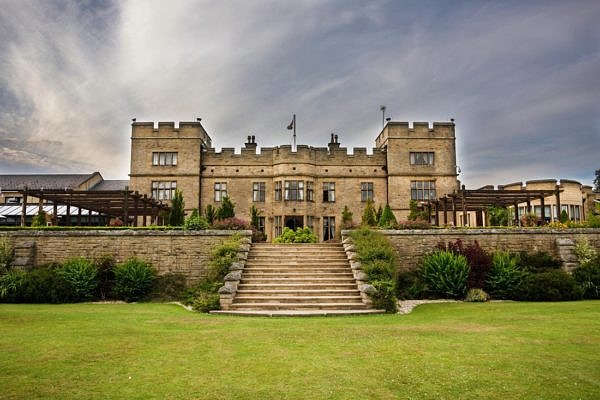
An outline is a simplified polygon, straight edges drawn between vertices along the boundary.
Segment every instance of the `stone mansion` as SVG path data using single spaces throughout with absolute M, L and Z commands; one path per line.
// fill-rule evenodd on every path
M 354 148 L 351 155 L 340 143 L 338 136 L 332 134 L 327 147 L 313 147 L 299 144 L 295 150 L 288 145 L 258 149 L 255 137 L 249 136 L 239 155 L 231 148 L 224 148 L 218 153 L 211 146 L 211 139 L 200 122 L 181 122 L 177 128 L 173 122 L 159 122 L 157 127 L 151 122 L 134 122 L 132 126 L 131 147 L 130 189 L 160 200 L 171 200 L 176 188 L 182 191 L 187 214 L 194 208 L 204 210 L 209 203 L 217 207 L 226 195 L 236 204 L 236 215 L 249 221 L 252 204 L 261 211 L 260 225 L 270 240 L 279 235 L 284 227 L 310 226 L 322 241 L 334 238 L 339 234 L 342 210 L 346 205 L 352 213 L 354 222 L 359 222 L 368 200 L 372 200 L 375 206 L 389 204 L 398 219 L 407 219 L 410 200 L 427 201 L 455 192 L 458 188 L 455 142 L 455 125 L 453 121 L 428 123 L 389 122 L 377 136 L 372 154 L 367 154 L 366 148 Z

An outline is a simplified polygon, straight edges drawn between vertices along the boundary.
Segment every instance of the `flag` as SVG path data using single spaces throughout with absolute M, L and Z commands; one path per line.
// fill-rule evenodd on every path
M 293 118 L 289 125 L 287 127 L 288 130 L 292 130 L 294 127 L 295 122 L 295 118 Z

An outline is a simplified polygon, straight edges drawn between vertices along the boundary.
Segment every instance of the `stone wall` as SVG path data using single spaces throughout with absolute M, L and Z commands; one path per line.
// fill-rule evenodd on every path
M 84 257 L 92 259 L 105 255 L 112 255 L 118 263 L 134 256 L 149 262 L 162 274 L 169 272 L 176 272 L 185 274 L 191 282 L 206 276 L 211 249 L 215 246 L 222 243 L 231 237 L 232 232 L 211 230 L 203 231 L 171 231 L 125 230 L 105 231 L 97 230 L 83 231 L 12 231 L 7 233 L 15 249 L 16 265 L 29 268 L 51 262 L 61 262 L 72 257 Z M 252 231 L 239 231 L 246 236 L 250 236 Z
M 525 229 L 433 229 L 430 230 L 388 230 L 382 231 L 394 245 L 399 259 L 398 266 L 399 270 L 409 270 L 417 268 L 423 255 L 433 250 L 439 242 L 444 243 L 460 239 L 465 243 L 478 242 L 481 247 L 490 252 L 498 250 L 505 250 L 513 252 L 525 251 L 530 252 L 545 251 L 560 259 L 558 242 L 563 239 L 569 239 L 575 243 L 586 237 L 591 244 L 600 250 L 600 229 L 539 230 Z M 349 232 L 343 231 L 342 236 Z

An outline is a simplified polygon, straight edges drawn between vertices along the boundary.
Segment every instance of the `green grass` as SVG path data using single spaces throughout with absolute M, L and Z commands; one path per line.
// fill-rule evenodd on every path
M 0 305 L 0 399 L 58 398 L 68 399 L 382 399 L 600 399 L 600 301 L 557 303 L 535 303 L 435 304 L 418 307 L 412 314 L 325 318 L 251 318 L 202 315 L 188 312 L 174 305 L 156 304 L 102 305 L 92 304 L 64 305 Z

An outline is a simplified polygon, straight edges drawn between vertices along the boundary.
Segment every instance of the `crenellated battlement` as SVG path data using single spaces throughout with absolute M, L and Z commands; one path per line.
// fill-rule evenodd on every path
M 199 121 L 195 122 L 179 122 L 177 126 L 174 122 L 157 122 L 156 124 L 153 122 L 132 122 L 132 139 L 154 139 L 158 138 L 163 139 L 186 139 L 190 138 L 195 139 L 199 139 L 203 142 L 203 146 L 209 148 L 212 144 L 212 140 Z
M 388 122 L 376 139 L 376 147 L 381 148 L 387 146 L 389 139 L 455 139 L 455 125 L 452 120 L 451 122 L 434 122 L 431 124 L 428 122 L 413 122 L 412 125 L 408 122 Z
M 336 164 L 361 165 L 383 165 L 386 161 L 386 157 L 385 153 L 375 149 L 374 154 L 367 154 L 367 149 L 363 147 L 353 148 L 353 153 L 349 153 L 347 148 L 342 147 L 330 149 L 323 147 L 314 147 L 306 145 L 298 145 L 296 151 L 292 151 L 292 146 L 288 145 L 282 145 L 277 147 L 257 148 L 242 148 L 240 153 L 236 153 L 234 148 L 223 148 L 218 153 L 213 147 L 203 153 L 203 163 L 207 165 L 234 164 L 254 164 L 269 165 L 290 163 L 291 164 L 296 164 L 300 163 L 318 165 L 332 165 Z

